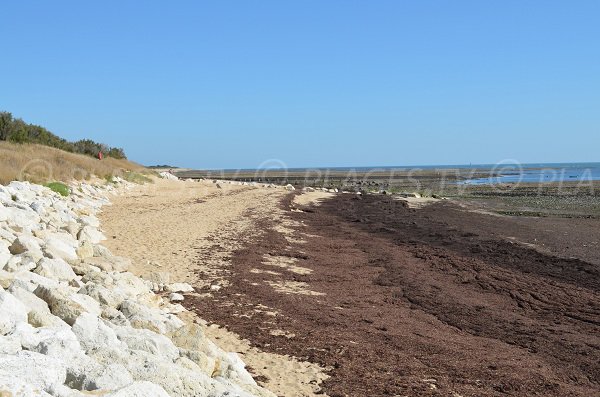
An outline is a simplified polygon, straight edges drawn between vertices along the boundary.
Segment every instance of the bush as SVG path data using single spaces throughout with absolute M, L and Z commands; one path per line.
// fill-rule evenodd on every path
M 70 192 L 69 187 L 64 184 L 60 182 L 52 182 L 45 185 L 45 186 L 49 188 L 53 191 L 65 197 L 69 196 Z
M 134 172 L 129 171 L 123 173 L 123 179 L 129 182 L 130 182 L 138 184 L 153 183 L 152 179 L 142 174 Z

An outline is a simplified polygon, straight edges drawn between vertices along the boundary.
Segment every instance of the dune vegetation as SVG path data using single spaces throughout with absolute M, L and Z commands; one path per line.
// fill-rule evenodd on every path
M 105 178 L 113 176 L 126 176 L 131 179 L 131 173 L 141 174 L 151 172 L 144 167 L 128 160 L 109 157 L 99 160 L 88 155 L 72 153 L 51 147 L 37 144 L 24 144 L 0 141 L 0 183 L 6 184 L 13 180 L 24 180 L 44 184 L 57 181 L 68 182 L 74 180 L 86 180 L 94 176 Z

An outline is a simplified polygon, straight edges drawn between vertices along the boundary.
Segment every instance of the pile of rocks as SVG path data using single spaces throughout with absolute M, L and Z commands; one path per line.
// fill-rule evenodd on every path
M 96 216 L 103 205 L 109 204 L 109 194 L 132 186 L 127 182 L 116 178 L 116 183 L 96 186 L 86 183 L 72 186 L 69 197 L 62 197 L 45 187 L 24 182 L 13 182 L 0 188 L 0 396 L 56 396 L 65 397 L 90 396 L 274 396 L 256 384 L 236 354 L 226 353 L 205 337 L 199 325 L 182 321 L 177 314 L 185 309 L 154 293 L 155 285 L 128 272 L 129 259 L 114 255 L 99 243 L 105 239 Z M 183 288 L 189 291 L 190 286 L 175 285 L 162 288 L 175 294 Z M 175 302 L 181 297 L 175 295 L 170 298 Z
M 171 173 L 167 171 L 162 171 L 164 172 L 159 172 L 159 176 L 164 179 L 171 180 L 179 180 L 179 178 Z

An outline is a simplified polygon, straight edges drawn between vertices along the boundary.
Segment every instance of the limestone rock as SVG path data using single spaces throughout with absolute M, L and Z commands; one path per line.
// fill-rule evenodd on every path
M 14 240 L 9 248 L 10 253 L 14 255 L 21 254 L 26 252 L 35 257 L 39 259 L 43 256 L 41 248 L 42 241 L 39 239 L 31 235 L 21 234 Z
M 52 396 L 38 387 L 22 380 L 13 375 L 4 373 L 0 369 L 0 396 L 3 397 L 53 397 Z
M 77 256 L 81 259 L 84 259 L 93 257 L 94 253 L 94 249 L 92 244 L 86 241 L 85 240 L 77 249 L 76 247 L 76 252 Z
M 184 296 L 178 293 L 171 293 L 169 296 L 169 300 L 172 302 L 179 302 L 184 300 Z
M 78 257 L 74 246 L 69 244 L 63 240 L 55 237 L 51 237 L 46 240 L 46 244 L 44 248 L 44 252 L 48 257 L 53 258 L 59 258 L 71 263 L 78 261 Z
M 35 328 L 28 324 L 19 324 L 13 333 L 21 339 L 21 344 L 24 350 L 36 352 L 65 361 L 70 360 L 82 354 L 81 346 L 76 336 L 69 327 L 45 327 Z
M 147 329 L 138 329 L 127 327 L 114 327 L 119 340 L 125 343 L 129 349 L 133 350 L 144 351 L 170 361 L 174 360 L 179 357 L 179 350 L 170 339 L 163 335 L 151 331 Z
M 165 289 L 168 292 L 181 292 L 186 293 L 193 292 L 194 288 L 190 285 L 186 283 L 174 283 L 166 286 Z
M 114 308 L 118 307 L 127 297 L 118 292 L 118 290 L 112 290 L 105 287 L 99 284 L 93 282 L 89 282 L 80 289 L 78 293 L 87 295 L 91 297 L 101 304 Z
M 0 334 L 5 335 L 13 331 L 19 323 L 27 323 L 27 309 L 20 301 L 7 291 L 0 289 Z
M 73 333 L 77 336 L 84 350 L 96 349 L 109 346 L 113 348 L 118 348 L 124 346 L 119 340 L 115 332 L 100 319 L 92 314 L 86 313 L 82 313 L 76 320 L 72 327 Z
M 77 277 L 70 265 L 60 258 L 51 259 L 47 258 L 42 258 L 38 263 L 37 267 L 35 268 L 34 272 L 42 276 L 49 278 L 58 280 L 69 281 Z
M 60 318 L 68 324 L 73 325 L 77 318 L 84 312 L 89 312 L 96 315 L 100 315 L 101 311 L 98 303 L 92 298 L 86 295 L 70 293 L 63 288 L 55 288 L 51 289 L 41 285 L 39 285 L 34 292 L 37 296 L 45 301 L 48 305 L 52 313 Z
M 148 396 L 157 397 L 169 397 L 169 394 L 161 387 L 153 383 L 145 381 L 138 381 L 140 382 L 135 382 L 130 385 L 115 391 L 106 395 L 106 397 L 150 397 Z
M 184 325 L 184 323 L 174 315 L 164 314 L 160 311 L 141 304 L 131 300 L 126 300 L 120 305 L 120 310 L 130 322 L 134 328 L 144 328 L 159 333 L 164 334 L 168 332 L 171 332 Z
M 86 225 L 79 232 L 77 236 L 78 240 L 83 241 L 87 241 L 93 244 L 97 244 L 106 239 L 106 238 L 102 233 L 92 226 Z
M 65 367 L 61 360 L 35 352 L 27 351 L 21 351 L 14 355 L 0 356 L 0 379 L 13 379 L 22 381 L 28 385 L 43 391 L 48 392 L 65 382 L 66 376 L 66 372 Z M 35 394 L 36 396 L 41 394 Z

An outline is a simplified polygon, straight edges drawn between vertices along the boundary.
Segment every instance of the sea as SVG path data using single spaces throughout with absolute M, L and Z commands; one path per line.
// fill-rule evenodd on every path
M 570 163 L 520 163 L 511 161 L 494 164 L 474 164 L 440 165 L 392 166 L 348 167 L 283 168 L 268 168 L 269 171 L 308 172 L 320 171 L 324 173 L 328 171 L 343 172 L 367 172 L 371 171 L 384 172 L 418 170 L 459 170 L 466 178 L 456 183 L 463 184 L 481 185 L 485 184 L 528 183 L 569 182 L 583 182 L 600 180 L 600 162 Z M 262 173 L 265 169 L 226 169 L 224 170 L 205 170 L 214 173 L 224 173 L 251 172 Z M 494 176 L 478 178 L 468 178 L 469 174 L 476 174 L 489 173 Z
M 478 170 L 487 170 L 494 171 L 495 176 L 480 178 L 468 179 L 459 183 L 468 184 L 490 184 L 513 183 L 537 183 L 560 182 L 580 182 L 600 180 L 600 163 L 540 163 L 538 164 L 501 164 L 481 166 L 474 166 Z

